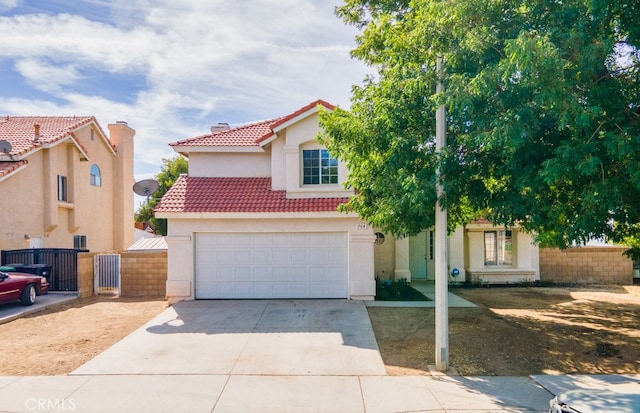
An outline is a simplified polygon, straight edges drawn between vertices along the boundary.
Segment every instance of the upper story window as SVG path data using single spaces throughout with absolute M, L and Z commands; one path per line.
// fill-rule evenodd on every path
M 485 265 L 512 265 L 512 258 L 513 254 L 512 243 L 512 230 L 505 230 L 503 231 L 485 231 L 484 233 Z
M 67 180 L 67 177 L 62 175 L 58 175 L 57 177 L 58 187 L 58 201 L 68 202 Z
M 73 239 L 74 245 L 74 249 L 86 249 L 87 242 L 86 235 L 74 235 Z
M 313 150 L 302 150 L 303 160 L 303 184 L 307 185 L 328 184 L 338 184 L 338 160 L 330 157 L 328 149 L 315 149 Z
M 95 186 L 101 186 L 101 175 L 99 167 L 95 164 L 94 163 L 91 167 L 90 172 L 90 185 Z

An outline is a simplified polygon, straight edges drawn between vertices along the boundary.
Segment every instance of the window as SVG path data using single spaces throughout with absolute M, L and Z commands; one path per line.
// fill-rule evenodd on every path
M 503 231 L 485 231 L 484 233 L 485 265 L 512 265 L 512 231 L 508 230 Z
M 82 250 L 86 249 L 86 235 L 74 235 L 73 242 L 74 240 L 74 249 L 82 249 Z
M 90 185 L 100 187 L 101 185 L 101 176 L 99 167 L 95 164 L 94 163 L 91 167 L 90 172 Z
M 67 183 L 67 177 L 65 176 L 59 175 L 57 176 L 58 184 L 58 201 L 68 202 Z
M 331 158 L 328 150 L 323 149 L 321 150 L 303 150 L 303 184 L 307 185 L 328 184 L 338 184 L 338 164 L 337 159 Z
M 434 237 L 434 231 L 432 230 L 430 231 L 429 232 L 429 260 L 433 261 L 434 259 L 434 248 L 435 244 Z

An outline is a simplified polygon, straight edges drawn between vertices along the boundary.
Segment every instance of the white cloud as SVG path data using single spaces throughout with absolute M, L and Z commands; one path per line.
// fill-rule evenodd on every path
M 88 16 L 96 15 L 108 6 L 111 14 L 99 22 L 77 14 L 37 14 L 0 17 L 0 63 L 9 61 L 30 86 L 53 95 L 51 101 L 31 100 L 26 96 L 0 96 L 0 112 L 19 114 L 94 114 L 103 126 L 117 120 L 126 120 L 136 131 L 136 173 L 147 174 L 150 168 L 158 168 L 161 158 L 172 155 L 167 143 L 207 132 L 210 125 L 220 121 L 236 123 L 283 115 L 320 97 L 344 107 L 348 106 L 351 85 L 360 82 L 368 70 L 361 63 L 350 59 L 349 50 L 354 47 L 355 30 L 345 26 L 333 13 L 333 6 L 325 0 L 246 0 L 233 2 L 226 0 L 149 1 L 145 0 L 86 0 L 76 8 Z M 119 76 L 134 76 L 145 80 L 120 99 L 107 91 L 102 95 L 83 83 L 91 82 L 85 74 L 93 71 L 107 73 L 117 81 Z M 0 7 L 16 2 L 0 0 Z
M 62 86 L 71 85 L 77 82 L 81 78 L 73 65 L 68 65 L 60 66 L 50 65 L 45 61 L 35 58 L 27 58 L 17 62 L 16 69 L 34 88 L 42 91 L 54 93 L 59 92 Z
M 0 0 L 0 12 L 5 12 L 11 10 L 15 8 L 19 5 L 20 1 L 18 0 Z

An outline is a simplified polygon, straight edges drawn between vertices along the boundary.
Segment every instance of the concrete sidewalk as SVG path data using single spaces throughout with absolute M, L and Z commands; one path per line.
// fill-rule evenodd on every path
M 408 412 L 546 412 L 552 394 L 527 377 L 462 377 L 440 376 L 266 376 L 244 375 L 96 375 L 91 376 L 23 377 L 0 377 L 0 412 L 51 412 L 62 411 L 85 412 L 263 412 L 293 413 L 306 412 L 349 413 Z

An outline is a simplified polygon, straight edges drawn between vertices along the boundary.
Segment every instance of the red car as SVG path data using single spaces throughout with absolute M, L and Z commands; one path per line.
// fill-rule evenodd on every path
M 10 272 L 0 272 L 0 303 L 13 302 L 19 300 L 23 305 L 28 306 L 34 304 L 36 300 L 36 296 L 43 295 L 48 292 L 49 284 L 45 277 L 24 273 Z

